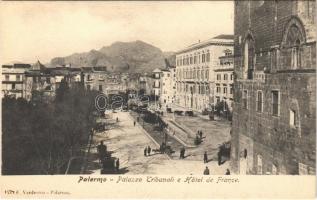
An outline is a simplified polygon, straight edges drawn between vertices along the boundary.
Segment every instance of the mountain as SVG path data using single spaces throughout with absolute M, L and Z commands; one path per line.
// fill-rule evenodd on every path
M 133 42 L 115 42 L 109 46 L 103 47 L 99 50 L 92 50 L 88 52 L 82 53 L 76 53 L 69 56 L 63 57 L 57 57 L 52 59 L 51 62 L 52 65 L 63 65 L 70 64 L 75 67 L 85 67 L 106 66 L 108 71 L 117 72 L 150 72 L 157 68 L 165 68 L 165 58 L 169 59 L 173 56 L 174 52 L 163 52 L 158 48 L 154 46 L 138 40 Z

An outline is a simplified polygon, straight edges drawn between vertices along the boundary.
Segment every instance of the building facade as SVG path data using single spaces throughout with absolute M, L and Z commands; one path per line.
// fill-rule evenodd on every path
M 220 57 L 219 58 L 219 65 L 215 67 L 215 97 L 216 101 L 215 99 L 216 104 L 221 102 L 225 102 L 224 106 L 224 110 L 228 109 L 231 113 L 232 109 L 233 97 L 233 54 L 232 50 L 227 49 L 224 53 L 224 55 Z
M 175 75 L 176 70 L 175 67 L 171 67 L 169 68 L 160 70 L 162 71 L 161 76 L 161 90 L 160 103 L 166 107 L 172 107 L 170 106 L 174 103 L 176 95 L 176 73 Z
M 229 35 L 220 35 L 209 40 L 192 45 L 176 53 L 176 97 L 175 104 L 186 109 L 192 110 L 200 112 L 214 104 L 215 100 L 214 92 L 215 86 L 215 68 L 220 64 L 219 57 L 224 55 L 224 52 L 233 48 L 233 36 Z
M 73 68 L 61 66 L 57 67 L 52 67 L 48 68 L 42 64 L 38 60 L 38 62 L 32 65 L 25 73 L 24 86 L 25 84 L 25 94 L 24 98 L 31 101 L 32 97 L 34 98 L 43 98 L 46 100 L 53 100 L 56 94 L 56 91 L 59 87 L 63 79 L 67 82 L 70 87 L 82 84 L 82 77 L 81 70 L 77 68 Z
M 316 42 L 315 1 L 293 1 L 235 1 L 234 34 L 234 72 L 235 76 L 234 91 L 234 104 L 232 130 L 231 161 L 233 169 L 239 174 L 315 174 L 316 148 Z
M 11 65 L 2 65 L 2 94 L 1 92 L 2 97 L 7 96 L 12 96 L 16 98 L 25 97 L 25 83 L 24 85 L 25 77 L 25 71 L 29 69 L 32 66 L 28 64 L 15 64 Z
M 162 73 L 161 69 L 156 68 L 158 69 L 153 70 L 153 81 L 152 79 L 153 83 L 152 81 L 153 87 L 152 85 L 153 90 L 153 94 L 157 97 L 160 97 L 161 95 L 161 79 Z

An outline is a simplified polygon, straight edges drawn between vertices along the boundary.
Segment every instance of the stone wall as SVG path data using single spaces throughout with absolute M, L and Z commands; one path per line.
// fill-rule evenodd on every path
M 314 1 L 264 1 L 264 3 L 253 1 L 240 1 L 235 3 L 235 43 L 234 47 L 235 53 L 234 66 L 235 76 L 232 139 L 233 148 L 232 157 L 232 168 L 239 173 L 239 164 L 243 150 L 247 147 L 253 162 L 248 160 L 248 164 L 254 166 L 248 166 L 248 174 L 258 174 L 258 155 L 262 156 L 262 174 L 274 173 L 273 167 L 275 167 L 278 174 L 299 174 L 299 162 L 307 167 L 307 173 L 315 174 L 316 124 L 315 125 L 316 111 L 316 62 L 315 13 L 307 12 L 316 7 Z M 283 46 L 287 28 L 293 19 L 298 25 L 303 28 L 304 40 L 300 47 L 300 65 L 294 70 L 291 66 L 291 52 Z M 244 42 L 247 35 L 251 35 L 254 40 L 254 72 L 264 74 L 261 79 L 246 80 L 243 76 L 243 52 Z M 278 90 L 280 95 L 279 116 L 272 116 L 272 90 Z M 263 97 L 263 111 L 258 113 L 256 109 L 257 97 L 257 91 L 262 91 Z M 248 109 L 243 108 L 243 89 L 248 91 L 247 99 Z M 295 111 L 296 126 L 290 125 L 290 110 Z M 272 54 L 272 49 L 277 49 L 277 55 Z M 252 143 L 253 149 L 248 148 L 248 143 Z M 273 58 L 278 60 L 273 64 Z

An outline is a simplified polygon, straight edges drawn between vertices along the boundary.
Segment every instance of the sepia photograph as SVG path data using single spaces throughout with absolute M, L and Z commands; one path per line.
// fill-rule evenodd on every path
M 225 178 L 240 175 L 316 175 L 316 2 L 312 0 L 237 0 L 233 1 L 146 1 L 62 2 L 1 2 L 0 36 L 1 50 L 1 125 L 2 129 L 1 146 L 1 176 L 20 175 L 80 175 L 78 182 L 90 181 L 95 177 L 103 178 L 114 175 L 118 177 L 118 182 L 129 182 L 127 175 L 152 175 L 153 180 L 160 181 L 159 175 L 188 175 L 206 177 L 216 174 Z M 138 178 L 134 177 L 132 182 L 138 182 Z

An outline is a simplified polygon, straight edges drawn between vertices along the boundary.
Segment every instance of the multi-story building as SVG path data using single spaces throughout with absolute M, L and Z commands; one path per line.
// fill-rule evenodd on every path
M 176 53 L 176 80 L 177 96 L 175 103 L 183 108 L 201 112 L 201 111 L 214 105 L 215 101 L 214 91 L 215 87 L 215 68 L 220 64 L 219 57 L 229 50 L 232 51 L 233 47 L 233 35 L 220 35 L 206 41 L 200 42 L 192 45 Z
M 291 0 L 289 1 L 235 1 L 234 34 L 234 72 L 235 76 L 231 155 L 233 169 L 240 174 L 315 174 L 316 152 L 316 28 L 315 1 L 307 1 Z
M 52 67 L 48 68 L 42 64 L 38 61 L 29 68 L 25 73 L 25 78 L 24 82 L 25 86 L 25 96 L 24 96 L 27 100 L 31 100 L 32 97 L 40 98 L 44 98 L 47 100 L 53 100 L 56 94 L 56 91 L 59 87 L 63 79 L 72 87 L 73 86 L 82 84 L 82 77 L 81 70 L 77 68 L 66 67 L 62 66 L 58 67 Z
M 83 68 L 82 68 L 84 76 L 84 84 L 86 89 L 89 90 L 96 90 L 105 94 L 108 94 L 107 90 L 108 84 L 107 85 L 108 79 L 108 74 L 105 70 L 97 68 L 98 69 L 96 69 L 92 67 L 85 67 Z M 115 79 L 111 77 L 109 77 L 110 81 Z
M 160 70 L 162 71 L 161 76 L 161 90 L 160 103 L 166 107 L 170 107 L 174 102 L 176 94 L 176 86 L 175 67 L 173 67 L 169 68 Z
M 21 97 L 25 97 L 25 87 L 24 83 L 25 75 L 25 71 L 29 69 L 32 66 L 29 64 L 15 64 L 11 65 L 2 65 L 2 94 L 1 92 L 2 98 L 7 95 L 9 96 L 13 96 L 17 98 Z
M 215 86 L 216 86 L 215 90 L 216 104 L 222 101 L 225 102 L 224 107 L 224 109 L 228 109 L 232 112 L 233 94 L 233 54 L 231 50 L 228 49 L 224 51 L 223 55 L 219 58 L 220 62 L 218 66 L 216 66 L 214 70 L 215 72 Z
M 160 97 L 161 93 L 161 79 L 162 73 L 161 69 L 160 69 L 156 68 L 158 69 L 153 70 L 153 84 L 152 89 L 153 87 L 153 92 L 152 92 L 156 97 Z

